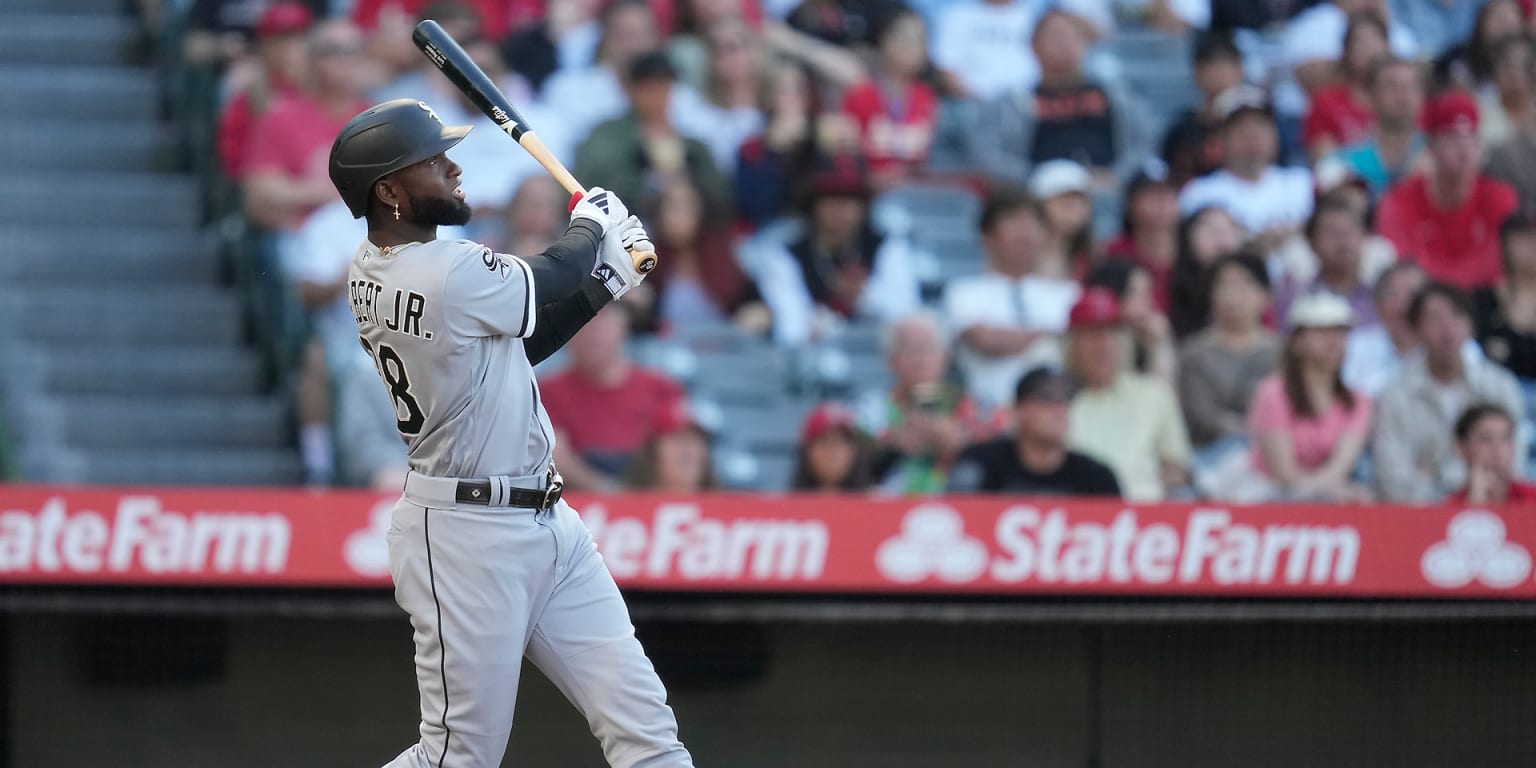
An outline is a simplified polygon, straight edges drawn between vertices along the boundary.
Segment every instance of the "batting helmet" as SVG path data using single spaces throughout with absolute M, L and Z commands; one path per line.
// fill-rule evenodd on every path
M 386 175 L 439 154 L 459 143 L 473 126 L 445 126 L 433 110 L 423 102 L 410 99 L 395 99 L 374 106 L 352 118 L 343 128 L 333 144 L 329 158 L 329 176 L 354 218 L 362 218 L 366 212 L 368 198 L 375 183 Z

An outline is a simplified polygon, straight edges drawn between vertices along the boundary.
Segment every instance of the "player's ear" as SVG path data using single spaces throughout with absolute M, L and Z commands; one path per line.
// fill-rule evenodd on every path
M 402 192 L 395 183 L 387 177 L 376 182 L 373 188 L 373 194 L 380 202 L 385 210 L 393 209 L 403 202 L 403 196 Z

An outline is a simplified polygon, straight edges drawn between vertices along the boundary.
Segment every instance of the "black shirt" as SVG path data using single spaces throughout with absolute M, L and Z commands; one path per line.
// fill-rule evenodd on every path
M 1070 159 L 1088 167 L 1106 167 L 1115 164 L 1116 154 L 1113 117 L 1108 95 L 1098 85 L 1086 84 L 1068 87 L 1036 87 L 1034 107 L 1036 124 L 1030 158 L 1034 165 L 1055 159 Z
M 1474 321 L 1478 340 L 1486 356 L 1509 370 L 1516 376 L 1523 379 L 1536 379 L 1536 335 L 1513 328 L 1506 317 L 1498 295 L 1493 288 L 1482 288 L 1473 293 Z
M 1013 437 L 1003 437 L 970 446 L 964 450 L 950 471 L 948 490 L 954 492 L 984 492 L 1029 495 L 1120 496 L 1118 483 L 1112 471 L 1102 463 L 1076 452 L 1068 451 L 1064 462 L 1053 471 L 1041 474 L 1024 467 L 1019 460 Z

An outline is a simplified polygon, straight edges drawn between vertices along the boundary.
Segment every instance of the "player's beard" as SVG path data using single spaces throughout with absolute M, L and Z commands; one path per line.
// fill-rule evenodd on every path
M 408 201 L 417 223 L 429 226 L 461 226 L 468 223 L 472 216 L 472 208 L 466 201 L 453 197 L 419 197 L 408 194 Z

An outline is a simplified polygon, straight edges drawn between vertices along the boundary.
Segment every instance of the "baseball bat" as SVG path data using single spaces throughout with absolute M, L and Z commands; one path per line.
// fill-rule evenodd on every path
M 495 84 L 452 37 L 436 22 L 430 19 L 418 23 L 412 33 L 413 42 L 439 71 L 505 133 L 520 145 L 571 195 L 585 194 L 585 189 L 558 158 L 546 146 Z M 651 251 L 630 251 L 634 267 L 641 275 L 649 272 L 657 266 L 657 255 Z

